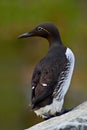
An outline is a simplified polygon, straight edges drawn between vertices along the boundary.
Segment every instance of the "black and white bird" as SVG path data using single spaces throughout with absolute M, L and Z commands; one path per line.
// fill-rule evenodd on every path
M 71 80 L 73 72 L 75 59 L 74 56 L 73 52 L 68 47 L 64 46 L 61 40 L 59 32 L 57 28 L 51 23 L 43 23 L 39 25 L 31 31 L 27 33 L 25 33 L 19 36 L 18 38 L 24 38 L 34 36 L 39 36 L 47 39 L 49 43 L 49 49 L 47 53 L 44 58 L 41 59 L 37 64 L 34 70 L 31 83 L 32 87 L 32 108 L 37 115 L 42 117 L 43 118 L 48 118 L 57 114 L 55 113 L 59 113 L 61 112 L 64 101 L 64 98 L 67 91 L 70 85 Z

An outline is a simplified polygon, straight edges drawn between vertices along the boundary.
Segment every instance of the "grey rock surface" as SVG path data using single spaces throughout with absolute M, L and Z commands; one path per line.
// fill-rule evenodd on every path
M 60 116 L 55 117 L 48 120 L 42 122 L 31 127 L 25 130 L 87 130 L 87 101 L 83 103 L 76 107 L 71 111 L 67 113 Z

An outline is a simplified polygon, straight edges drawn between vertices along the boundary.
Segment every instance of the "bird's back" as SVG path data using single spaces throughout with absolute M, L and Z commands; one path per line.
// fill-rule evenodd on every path
M 32 93 L 32 99 L 33 109 L 34 107 L 37 108 L 41 106 L 44 106 L 45 104 L 45 99 L 48 103 L 46 104 L 50 104 L 52 102 L 52 98 L 51 100 L 50 95 L 52 95 L 53 91 L 54 91 L 55 87 L 57 84 L 59 75 L 60 75 L 61 70 L 63 71 L 65 69 L 66 63 L 65 61 L 67 61 L 65 54 L 66 49 L 64 46 L 64 48 L 60 46 L 54 46 L 54 48 L 50 49 L 45 57 L 42 59 L 40 61 L 36 66 L 32 77 L 32 88 L 33 86 Z

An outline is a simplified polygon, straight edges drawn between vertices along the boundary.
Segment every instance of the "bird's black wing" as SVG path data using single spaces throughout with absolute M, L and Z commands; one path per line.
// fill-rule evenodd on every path
M 57 60 L 52 59 L 54 60 L 50 59 L 52 60 L 48 60 L 47 58 L 47 62 L 44 62 L 44 59 L 39 62 L 36 67 L 33 74 L 32 81 L 32 107 L 34 108 L 38 106 L 39 107 L 40 105 L 43 106 L 45 105 L 45 101 L 47 101 L 47 104 L 50 104 L 52 101 L 53 96 L 53 92 L 58 81 L 58 78 L 62 69 L 64 68 L 62 67 L 66 65 L 63 63 L 65 59 L 61 58 L 63 59 L 60 58 L 59 62 L 57 58 Z
M 50 67 L 47 67 L 43 69 L 44 68 L 39 68 L 37 65 L 36 67 L 33 74 L 32 81 L 32 102 L 33 108 L 35 106 L 44 100 L 50 95 L 51 95 L 53 91 L 53 87 L 51 87 L 53 83 L 52 80 L 52 73 L 50 69 L 48 68 Z M 51 72 L 51 74 L 48 73 Z

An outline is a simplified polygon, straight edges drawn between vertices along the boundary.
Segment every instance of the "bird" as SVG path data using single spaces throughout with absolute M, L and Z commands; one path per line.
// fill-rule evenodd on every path
M 38 36 L 36 37 L 41 37 L 47 39 L 49 44 L 49 48 L 47 53 L 36 65 L 33 72 L 31 82 L 31 93 L 32 91 L 31 98 L 31 103 L 32 109 L 36 114 L 36 115 L 41 117 L 45 119 L 56 116 L 58 114 L 56 113 L 61 113 L 64 102 L 64 99 L 67 92 L 69 88 L 73 73 L 75 61 L 75 57 L 74 54 L 71 49 L 65 46 L 62 41 L 60 36 L 58 28 L 52 23 L 50 22 L 46 22 L 38 25 L 35 28 L 28 32 L 18 36 L 19 40 L 21 38 L 33 37 Z

